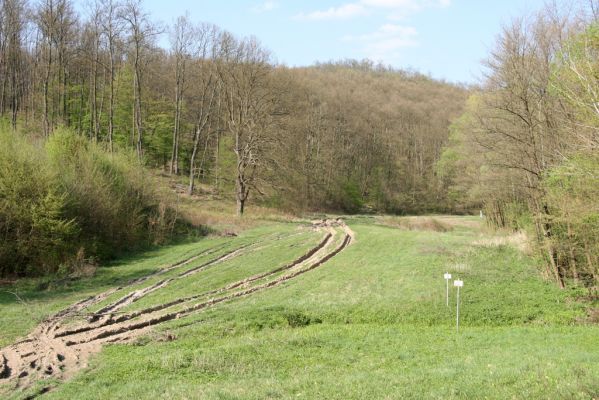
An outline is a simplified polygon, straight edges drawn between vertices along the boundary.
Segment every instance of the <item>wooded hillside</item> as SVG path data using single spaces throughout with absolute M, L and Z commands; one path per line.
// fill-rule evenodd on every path
M 306 68 L 289 68 L 273 63 L 270 53 L 254 38 L 238 38 L 209 23 L 194 23 L 182 16 L 170 27 L 153 22 L 139 1 L 98 0 L 89 7 L 85 16 L 77 14 L 71 0 L 45 0 L 36 4 L 20 0 L 3 0 L 0 22 L 0 113 L 16 127 L 47 139 L 58 126 L 65 126 L 112 151 L 115 146 L 134 149 L 145 164 L 188 177 L 189 193 L 193 192 L 198 178 L 217 194 L 238 199 L 240 215 L 248 196 L 281 207 L 306 210 L 335 210 L 351 212 L 368 209 L 396 212 L 442 211 L 447 209 L 433 168 L 447 139 L 449 122 L 460 114 L 467 91 L 462 87 L 433 80 L 420 74 L 391 69 L 368 62 L 347 61 Z M 161 38 L 169 38 L 170 48 L 160 48 Z
M 367 61 L 347 60 L 294 69 L 275 63 L 269 51 L 254 37 L 240 38 L 210 23 L 195 23 L 184 15 L 168 27 L 152 20 L 139 1 L 96 0 L 80 16 L 71 0 L 1 0 L 0 5 L 0 116 L 6 125 L 40 147 L 62 128 L 94 143 L 94 149 L 112 154 L 134 152 L 138 163 L 164 172 L 186 185 L 188 194 L 204 194 L 237 202 L 237 215 L 242 215 L 248 200 L 287 210 L 305 211 L 417 213 L 434 212 L 468 213 L 483 208 L 491 226 L 528 230 L 547 265 L 546 273 L 564 287 L 568 279 L 592 286 L 599 280 L 599 214 L 595 199 L 598 192 L 599 102 L 597 50 L 599 43 L 594 1 L 580 7 L 551 7 L 505 26 L 486 62 L 487 75 L 478 88 L 437 81 L 419 73 L 395 69 Z M 4 183 L 6 193 L 15 193 L 9 183 Z

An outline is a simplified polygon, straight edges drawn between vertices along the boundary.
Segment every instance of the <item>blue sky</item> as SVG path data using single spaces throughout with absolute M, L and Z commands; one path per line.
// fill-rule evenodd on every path
M 302 1 L 280 0 L 145 0 L 144 5 L 153 18 L 168 23 L 188 11 L 191 20 L 211 22 L 240 36 L 255 35 L 275 56 L 277 61 L 292 66 L 304 66 L 319 61 L 348 58 L 368 58 L 401 68 L 411 68 L 447 81 L 475 83 L 482 73 L 481 60 L 485 58 L 502 26 L 512 18 L 534 12 L 543 6 L 544 0 L 310 0 Z

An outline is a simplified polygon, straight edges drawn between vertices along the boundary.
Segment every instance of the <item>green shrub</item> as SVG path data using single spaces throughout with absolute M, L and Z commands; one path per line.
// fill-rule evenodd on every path
M 157 190 L 157 186 L 131 152 L 121 151 L 110 154 L 100 146 L 70 131 L 58 129 L 42 147 L 35 145 L 20 135 L 3 129 L 0 134 L 0 275 L 40 275 L 68 269 L 78 253 L 90 257 L 104 259 L 112 257 L 116 254 L 149 244 L 165 240 L 174 223 L 174 212 Z
M 17 135 L 6 131 L 0 131 L 0 275 L 19 275 L 50 272 L 58 265 L 66 260 L 73 249 L 70 243 L 78 232 L 76 224 L 65 215 L 66 196 L 56 191 L 53 185 L 54 175 L 47 165 L 44 152 Z
M 550 213 L 552 230 L 552 242 L 558 253 L 558 260 L 565 275 L 583 282 L 589 286 L 599 285 L 599 204 L 596 200 L 599 196 L 599 157 L 595 152 L 586 154 L 579 154 L 553 169 L 546 175 L 543 182 L 547 193 L 547 200 Z
M 359 212 L 362 208 L 364 204 L 363 198 L 360 192 L 360 189 L 357 183 L 353 181 L 351 181 L 342 186 L 341 200 L 341 208 L 346 212 L 351 214 Z
M 323 321 L 319 318 L 310 316 L 300 311 L 291 311 L 284 314 L 287 321 L 289 327 L 294 328 L 303 327 L 315 324 L 321 324 Z

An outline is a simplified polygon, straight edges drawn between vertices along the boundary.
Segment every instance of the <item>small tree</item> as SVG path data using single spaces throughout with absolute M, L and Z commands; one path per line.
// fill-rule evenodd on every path
M 195 182 L 196 161 L 198 154 L 200 142 L 204 134 L 208 138 L 208 129 L 210 121 L 218 118 L 218 109 L 215 105 L 220 95 L 220 85 L 217 74 L 215 61 L 220 51 L 220 32 L 216 26 L 208 24 L 202 24 L 195 29 L 194 37 L 196 49 L 195 51 L 196 61 L 196 74 L 194 78 L 195 85 L 194 86 L 195 96 L 191 96 L 190 100 L 194 105 L 195 123 L 192 138 L 192 149 L 189 164 L 189 184 L 188 191 L 190 195 L 193 194 Z
M 257 173 L 263 155 L 262 151 L 267 139 L 266 132 L 270 125 L 276 101 L 270 79 L 272 68 L 270 61 L 270 55 L 258 42 L 255 38 L 250 38 L 239 41 L 227 34 L 222 36 L 222 55 L 217 63 L 219 77 L 223 86 L 227 129 L 234 139 L 234 150 L 237 160 L 235 181 L 236 185 L 237 216 L 242 216 L 251 189 L 259 190 L 256 185 Z
M 182 105 L 186 87 L 186 78 L 187 66 L 190 56 L 190 52 L 194 37 L 194 31 L 188 20 L 187 16 L 180 16 L 177 20 L 172 28 L 170 33 L 171 47 L 171 53 L 174 58 L 175 64 L 175 109 L 172 150 L 170 164 L 170 174 L 179 174 L 179 142 Z

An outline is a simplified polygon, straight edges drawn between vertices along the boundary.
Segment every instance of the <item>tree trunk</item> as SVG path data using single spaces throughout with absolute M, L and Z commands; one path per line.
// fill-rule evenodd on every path
M 599 277 L 597 273 L 597 269 L 598 267 L 594 264 L 593 259 L 594 258 L 591 253 L 587 240 L 585 240 L 584 243 L 585 256 L 587 261 L 587 267 L 589 270 L 589 272 L 592 276 L 594 281 L 595 286 L 599 283 Z
M 189 171 L 189 182 L 188 193 L 190 196 L 193 194 L 195 183 L 195 160 L 197 155 L 199 140 L 200 130 L 199 126 L 196 130 L 194 137 L 194 143 L 192 153 L 190 158 Z
M 214 175 L 215 173 L 214 190 L 215 194 L 218 195 L 219 193 L 219 166 L 220 144 L 220 133 L 218 129 L 217 128 L 216 135 L 215 156 Z
M 113 137 L 114 121 L 113 123 L 114 115 L 114 68 L 111 60 L 110 87 L 109 112 L 108 123 L 108 135 L 109 147 L 111 154 L 114 150 L 113 143 Z
M 574 279 L 576 283 L 579 283 L 579 278 L 576 261 L 575 250 L 575 245 L 571 242 L 575 239 L 572 231 L 570 222 L 567 222 L 567 232 L 569 241 L 568 245 L 569 251 L 569 263 L 572 270 L 573 279 Z
M 81 134 L 82 130 L 83 118 L 83 111 L 85 102 L 84 91 L 84 79 L 83 77 L 80 86 L 80 99 L 79 103 L 78 122 L 78 134 Z
M 236 181 L 236 191 L 237 211 L 236 213 L 238 217 L 243 216 L 244 211 L 245 203 L 248 197 L 249 189 L 246 184 L 243 173 L 238 167 L 238 173 Z
M 134 104 L 135 108 L 134 118 L 135 122 L 135 126 L 137 133 L 136 147 L 139 160 L 141 161 L 143 156 L 143 138 L 141 108 L 141 84 L 138 71 L 135 74 L 136 88 L 136 92 Z
M 178 163 L 179 141 L 180 118 L 181 100 L 181 86 L 180 77 L 177 77 L 176 89 L 175 110 L 175 117 L 173 135 L 173 144 L 169 171 L 170 175 L 178 175 L 179 173 Z
M 551 243 L 551 232 L 549 223 L 542 223 L 544 236 L 542 239 L 545 243 L 545 247 L 550 264 L 553 275 L 558 284 L 561 289 L 565 289 L 565 285 L 562 274 L 560 270 L 558 260 L 558 256 L 556 251 Z
M 240 199 L 238 196 L 237 201 L 237 211 L 236 213 L 238 217 L 242 217 L 244 212 L 245 200 L 247 199 Z
M 52 62 L 52 51 L 51 44 L 49 44 L 48 57 L 48 61 L 46 67 L 46 73 L 44 79 L 44 96 L 43 94 L 44 104 L 43 106 L 44 110 L 44 118 L 43 116 L 44 122 L 43 126 L 44 128 L 44 136 L 48 138 L 51 130 L 49 118 L 49 88 L 50 74 Z
M 90 100 L 91 104 L 90 121 L 90 138 L 97 142 L 98 139 L 97 124 L 97 70 L 96 57 L 94 56 L 92 63 L 93 64 L 90 73 Z
M 113 143 L 113 133 L 114 121 L 113 123 L 114 115 L 114 83 L 115 79 L 114 52 L 114 45 L 112 42 L 112 37 L 109 44 L 110 48 L 110 91 L 109 104 L 108 127 L 108 133 L 109 149 L 112 154 L 114 150 Z M 112 32 L 109 33 L 112 35 Z

